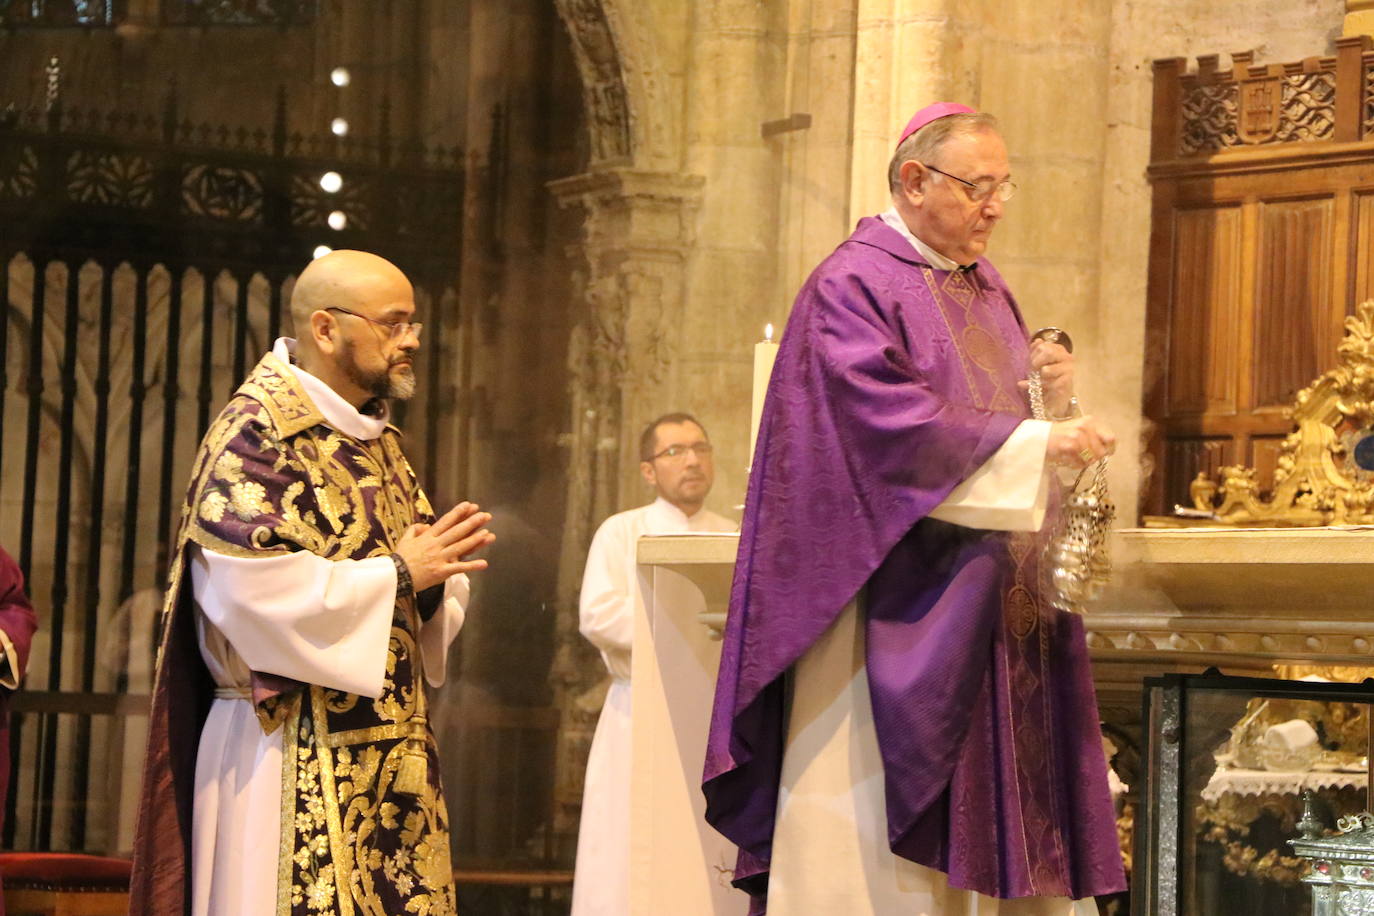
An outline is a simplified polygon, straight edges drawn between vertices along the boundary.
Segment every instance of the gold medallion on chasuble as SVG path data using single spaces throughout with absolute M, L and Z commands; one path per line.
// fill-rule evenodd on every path
M 1035 534 L 1026 532 L 1016 532 L 1006 538 L 1008 552 L 1013 562 L 1013 577 L 1004 599 L 1004 614 L 1007 625 L 1017 639 L 1024 640 L 1035 630 L 1040 614 L 1040 606 L 1034 594 L 1028 586 L 1035 584 L 1034 572 L 1026 568 L 1039 544 Z
M 961 337 L 963 346 L 971 361 L 982 370 L 990 374 L 998 370 L 1005 358 L 1005 349 L 992 334 L 980 325 L 971 324 L 964 329 Z

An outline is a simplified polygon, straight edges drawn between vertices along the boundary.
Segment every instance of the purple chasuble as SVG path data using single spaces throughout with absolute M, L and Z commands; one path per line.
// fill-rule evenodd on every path
M 1030 412 L 1017 382 L 1029 373 L 1027 333 L 1013 298 L 997 271 L 981 258 L 975 270 L 940 271 L 929 266 L 900 234 L 877 219 L 867 218 L 809 277 L 790 315 L 768 390 L 753 462 L 724 640 L 704 773 L 707 821 L 741 848 L 735 883 L 752 894 L 760 913 L 767 882 L 786 726 L 784 675 L 865 588 L 867 671 L 877 738 L 884 765 L 889 844 L 895 854 L 948 874 L 951 885 L 998 897 L 1100 895 L 1125 888 L 1081 618 L 1054 610 L 1042 597 L 1039 564 L 1043 534 L 976 531 L 925 517 L 991 456 Z

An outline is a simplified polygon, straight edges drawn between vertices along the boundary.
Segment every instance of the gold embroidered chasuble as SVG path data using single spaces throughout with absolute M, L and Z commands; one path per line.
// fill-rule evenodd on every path
M 413 523 L 434 521 L 432 510 L 401 450 L 399 432 L 389 425 L 377 440 L 359 440 L 326 425 L 289 366 L 271 353 L 258 364 L 207 432 L 197 456 L 172 564 L 135 854 L 132 911 L 167 916 L 184 912 L 189 893 L 190 779 L 194 778 L 194 755 L 176 750 L 180 742 L 196 743 L 211 687 L 198 653 L 185 553 L 189 544 L 232 557 L 267 557 L 304 549 L 332 561 L 386 556 Z M 288 916 L 442 916 L 456 912 L 448 834 L 435 741 L 429 726 L 416 600 L 397 600 L 390 632 L 383 689 L 376 699 L 254 672 L 252 701 L 266 733 L 281 729 L 283 747 L 281 824 L 263 826 L 280 841 L 276 913 Z M 182 833 L 182 855 L 157 834 L 172 829 Z

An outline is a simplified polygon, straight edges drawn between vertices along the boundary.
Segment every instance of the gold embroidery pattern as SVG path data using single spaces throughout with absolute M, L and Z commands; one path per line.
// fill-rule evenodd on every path
M 1025 640 L 1034 630 L 1039 620 L 1041 608 L 1026 580 L 1025 563 L 1039 543 L 1033 534 L 1018 532 L 1007 537 L 1007 550 L 1012 560 L 1013 578 L 1003 603 L 1004 611 L 1012 634 L 1019 640 Z
M 347 916 L 351 909 L 344 909 L 337 893 L 335 855 L 330 843 L 331 835 L 321 781 L 321 762 L 324 757 L 317 751 L 315 715 L 311 710 L 302 710 L 295 735 L 288 737 L 288 744 L 295 744 L 294 801 L 292 808 L 291 845 L 283 848 L 283 859 L 287 856 L 292 864 L 290 891 L 290 913 L 337 914 Z
M 427 790 L 404 808 L 391 799 L 398 798 L 391 790 L 404 745 L 397 742 L 383 758 L 375 745 L 364 748 L 356 758 L 351 748 L 336 750 L 337 789 L 347 854 L 359 865 L 353 869 L 350 892 L 360 912 L 372 916 L 403 912 L 439 916 L 451 916 L 456 913 L 446 809 L 438 787 L 431 782 Z M 429 754 L 431 772 L 438 767 L 432 746 Z M 392 899 L 390 906 L 384 905 L 384 894 Z
M 412 598 L 395 605 L 382 694 L 375 700 L 317 686 L 276 699 L 275 722 L 284 719 L 283 799 L 277 901 L 278 916 L 452 916 L 456 910 L 449 851 L 448 828 L 433 737 L 426 727 L 423 660 L 416 641 L 420 621 Z M 263 557 L 303 549 L 333 561 L 386 555 L 413 522 L 432 521 L 433 512 L 400 448 L 400 433 L 390 427 L 376 441 L 358 441 L 326 426 L 288 368 L 270 356 L 261 362 L 205 436 L 193 473 L 189 497 L 182 514 L 180 544 L 190 540 L 231 557 Z M 409 742 L 427 751 L 428 770 L 417 795 L 395 791 L 397 767 Z M 180 551 L 173 565 L 173 594 L 182 569 Z
M 235 394 L 244 395 L 263 405 L 271 417 L 273 427 L 283 436 L 290 436 L 303 429 L 322 423 L 323 415 L 305 393 L 293 371 L 273 354 L 268 353 L 259 363 Z
M 952 270 L 943 286 L 943 291 L 952 299 L 967 311 L 976 295 L 976 290 L 969 284 L 962 271 Z
M 957 338 L 945 306 L 944 297 L 935 279 L 933 271 L 928 266 L 922 266 L 922 273 L 947 330 L 952 340 Z M 970 368 L 967 354 L 962 346 L 955 345 L 954 349 L 964 376 L 966 385 L 973 403 L 977 407 L 982 407 L 983 403 Z
M 313 916 L 318 913 L 369 916 L 412 913 L 424 916 L 455 916 L 456 897 L 452 881 L 447 814 L 436 775 L 419 796 L 399 796 L 392 789 L 404 745 L 400 740 L 330 748 L 327 709 L 326 690 L 311 687 L 311 714 L 301 716 L 292 837 L 291 916 Z M 439 771 L 432 738 L 426 738 L 431 775 Z
M 299 695 L 297 694 L 286 718 L 283 733 L 282 796 L 278 851 L 293 848 L 296 823 L 297 798 L 295 792 L 298 757 L 297 735 L 300 727 L 300 710 Z M 277 881 L 277 916 L 291 916 L 294 858 L 279 854 Z
M 1001 370 L 1005 361 L 1005 350 L 974 313 L 976 305 L 982 301 L 975 286 L 969 283 L 962 271 L 952 271 L 946 280 L 941 290 L 963 308 L 966 325 L 961 339 L 970 359 L 984 374 L 993 387 L 993 393 L 989 401 L 990 410 L 1007 410 L 1008 400 L 1004 391 L 1004 381 Z
M 1068 891 L 1063 881 L 1065 857 L 1056 825 L 1059 821 L 1053 793 L 1021 792 L 1020 786 L 1054 786 L 1054 756 L 1045 745 L 1045 736 L 1055 733 L 1048 675 L 1052 620 L 1045 615 L 1054 613 L 1034 596 L 1044 593 L 1043 570 L 1037 560 L 1044 542 L 1034 533 L 1021 532 L 1008 537 L 1007 545 L 1014 572 L 1004 602 L 1004 613 L 1011 615 L 1006 628 L 1012 638 L 1004 640 L 1002 651 L 1007 669 L 1013 764 L 1017 772 L 1017 795 L 1028 876 L 1037 895 L 1062 895 Z
M 1008 395 L 1005 376 L 1005 348 L 997 343 L 997 336 L 987 329 L 974 313 L 974 306 L 985 300 L 960 271 L 951 272 L 942 285 L 938 283 L 933 270 L 927 266 L 921 266 L 922 273 L 951 339 L 956 341 L 955 351 L 974 405 L 1002 412 L 1018 413 L 1026 410 L 1023 402 Z M 956 334 L 945 304 L 947 298 L 963 310 L 963 331 Z M 970 364 L 977 367 L 992 386 L 992 397 L 985 398 L 976 383 Z
M 980 325 L 971 324 L 963 331 L 962 340 L 964 348 L 973 363 L 985 372 L 991 373 L 997 369 L 1002 359 L 1003 354 L 1002 349 L 991 334 Z

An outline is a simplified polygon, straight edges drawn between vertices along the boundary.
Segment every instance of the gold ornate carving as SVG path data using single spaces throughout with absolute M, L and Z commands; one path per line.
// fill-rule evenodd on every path
M 1374 454 L 1374 300 L 1368 300 L 1345 320 L 1346 335 L 1338 348 L 1339 365 L 1299 392 L 1289 413 L 1296 425 L 1280 446 L 1272 495 L 1267 500 L 1260 494 L 1254 467 L 1234 466 L 1221 467 L 1219 485 L 1202 471 L 1189 488 L 1196 509 L 1213 514 L 1215 521 L 1229 525 L 1307 526 L 1374 523 L 1374 472 L 1361 467 L 1356 460 L 1368 448 Z
M 1222 865 L 1233 874 L 1283 886 L 1297 886 L 1311 865 L 1300 858 L 1284 855 L 1276 848 L 1263 852 L 1236 837 L 1248 838 L 1254 822 L 1267 813 L 1279 823 L 1280 829 L 1295 833 L 1300 804 L 1293 795 L 1272 793 L 1261 797 L 1227 795 L 1217 802 L 1204 802 L 1199 806 L 1196 817 L 1206 840 L 1218 845 L 1223 852 Z

